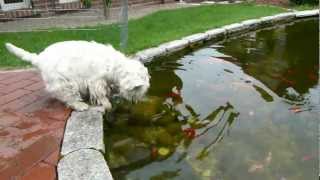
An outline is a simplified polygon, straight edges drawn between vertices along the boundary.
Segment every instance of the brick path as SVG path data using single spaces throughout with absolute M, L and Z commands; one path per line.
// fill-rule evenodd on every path
M 59 102 L 51 98 L 44 90 L 44 86 L 38 73 L 34 71 L 23 71 L 19 72 L 0 72 L 0 180 L 47 180 L 56 179 L 56 165 L 59 157 L 60 147 L 66 121 L 71 111 Z

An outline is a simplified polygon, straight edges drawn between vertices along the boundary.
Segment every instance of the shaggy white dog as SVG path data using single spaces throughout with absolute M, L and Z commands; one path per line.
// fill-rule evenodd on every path
M 11 53 L 25 61 L 30 62 L 40 70 L 48 92 L 52 93 L 54 97 L 65 103 L 68 106 L 76 110 L 81 111 L 88 109 L 89 105 L 84 101 L 89 100 L 91 104 L 103 106 L 106 110 L 110 110 L 112 106 L 109 99 L 112 95 L 116 94 L 130 101 L 136 101 L 143 97 L 149 87 L 149 76 L 147 68 L 139 61 L 130 59 L 115 49 L 110 45 L 105 45 L 94 42 L 80 41 L 66 41 L 64 42 L 59 42 L 49 46 L 45 50 L 38 54 L 28 52 L 9 43 L 6 43 L 6 47 Z

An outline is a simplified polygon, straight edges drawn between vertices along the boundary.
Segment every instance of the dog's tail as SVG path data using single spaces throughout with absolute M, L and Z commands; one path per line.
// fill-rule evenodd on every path
M 32 63 L 33 65 L 37 65 L 38 57 L 38 55 L 34 53 L 27 52 L 26 50 L 19 48 L 14 45 L 10 43 L 6 43 L 5 45 L 8 51 L 19 58 L 25 61 Z

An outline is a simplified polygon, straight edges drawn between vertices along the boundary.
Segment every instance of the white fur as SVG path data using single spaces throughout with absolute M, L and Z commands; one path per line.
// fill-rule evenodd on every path
M 82 111 L 88 109 L 89 105 L 84 102 L 84 97 L 88 98 L 92 104 L 104 106 L 107 110 L 111 110 L 111 104 L 108 98 L 118 92 L 119 96 L 131 101 L 136 101 L 143 97 L 149 87 L 149 76 L 147 68 L 139 61 L 129 59 L 110 45 L 105 45 L 94 42 L 80 41 L 65 41 L 52 44 L 39 54 L 30 53 L 7 42 L 6 45 L 7 49 L 13 54 L 25 61 L 31 62 L 34 65 L 39 68 L 46 86 L 47 91 L 51 93 L 58 99 L 62 101 L 75 110 Z

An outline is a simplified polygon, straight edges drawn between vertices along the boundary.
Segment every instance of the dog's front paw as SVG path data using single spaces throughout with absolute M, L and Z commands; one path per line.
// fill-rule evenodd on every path
M 111 111 L 112 107 L 111 102 L 110 104 L 109 100 L 105 100 L 107 101 L 102 101 L 102 103 L 101 103 L 105 110 L 107 111 Z
M 73 109 L 77 111 L 84 111 L 89 109 L 89 105 L 83 102 L 75 102 L 69 105 L 72 109 Z

